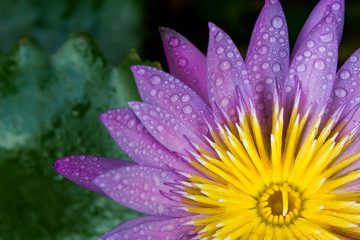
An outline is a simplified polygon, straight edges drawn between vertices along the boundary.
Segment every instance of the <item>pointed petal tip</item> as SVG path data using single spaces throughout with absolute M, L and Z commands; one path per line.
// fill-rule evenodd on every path
M 170 33 L 176 32 L 176 31 L 170 28 L 161 26 L 157 29 L 159 29 L 160 34 L 165 36 Z

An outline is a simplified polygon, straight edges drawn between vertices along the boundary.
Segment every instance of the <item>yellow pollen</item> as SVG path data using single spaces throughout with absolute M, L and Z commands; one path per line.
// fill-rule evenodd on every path
M 208 143 L 207 148 L 197 147 L 196 151 L 189 150 L 189 155 L 183 158 L 202 174 L 198 176 L 193 174 L 178 172 L 184 179 L 178 182 L 182 186 L 172 192 L 181 196 L 182 203 L 187 205 L 178 208 L 198 215 L 198 217 L 185 224 L 194 226 L 193 232 L 197 235 L 194 239 L 335 239 L 360 238 L 360 193 L 358 188 L 348 187 L 348 183 L 360 179 L 360 169 L 341 175 L 342 170 L 360 158 L 360 151 L 350 155 L 342 155 L 355 139 L 360 127 L 356 127 L 348 133 L 341 132 L 348 123 L 339 119 L 343 109 L 339 109 L 325 124 L 323 118 L 325 108 L 312 120 L 312 126 L 308 122 L 312 113 L 310 108 L 302 115 L 299 110 L 301 92 L 298 86 L 290 118 L 285 121 L 284 109 L 275 90 L 273 106 L 272 131 L 266 135 L 262 132 L 253 103 L 247 109 L 242 101 L 237 109 L 239 121 L 234 122 L 215 120 L 217 128 L 209 127 L 210 134 L 204 137 L 204 142 Z
M 266 221 L 270 224 L 280 224 L 278 225 L 288 224 L 297 216 L 298 216 L 301 209 L 301 201 L 300 194 L 294 190 L 285 183 L 281 185 L 274 185 L 267 189 L 260 197 L 258 203 L 258 208 L 260 215 Z

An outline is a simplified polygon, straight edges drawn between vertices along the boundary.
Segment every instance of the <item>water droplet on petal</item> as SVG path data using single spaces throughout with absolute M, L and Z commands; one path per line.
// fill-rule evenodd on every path
M 266 84 L 272 84 L 273 83 L 273 79 L 271 77 L 267 77 L 265 80 Z
M 262 65 L 262 69 L 268 69 L 270 67 L 270 63 L 268 62 L 264 62 Z
M 217 54 L 222 54 L 224 52 L 224 48 L 221 46 L 219 46 L 219 48 L 218 46 L 216 50 Z
M 223 60 L 225 61 L 221 61 L 219 65 L 220 70 L 225 71 L 229 69 L 231 65 L 229 61 L 227 60 Z
M 342 70 L 340 73 L 340 78 L 344 80 L 348 79 L 350 76 L 350 72 L 346 70 Z
M 152 85 L 156 85 L 160 83 L 161 82 L 161 78 L 159 76 L 155 75 L 151 77 L 150 82 Z
M 191 114 L 193 109 L 192 108 L 190 105 L 187 105 L 183 107 L 183 113 L 186 114 Z
M 307 42 L 307 47 L 311 48 L 314 47 L 315 44 L 314 41 L 310 40 Z
M 279 54 L 281 58 L 284 58 L 288 56 L 286 55 L 288 55 L 286 51 L 282 50 L 281 49 L 279 53 L 281 54 Z
M 181 56 L 178 60 L 178 65 L 181 67 L 185 67 L 187 65 L 188 61 L 186 58 L 182 57 Z
M 227 53 L 227 57 L 231 58 L 234 57 L 234 53 L 230 51 L 230 52 Z
M 272 67 L 273 72 L 277 73 L 278 72 L 281 70 L 281 65 L 278 63 L 274 63 Z
M 223 81 L 224 80 L 220 77 L 218 77 L 215 82 L 215 84 L 218 88 L 221 84 L 222 86 Z
M 174 226 L 169 224 L 169 225 L 162 226 L 161 229 L 163 231 L 173 231 L 174 230 Z
M 320 40 L 325 43 L 331 42 L 333 39 L 333 35 L 332 33 L 328 33 L 326 34 L 320 35 Z
M 223 107 L 227 106 L 229 103 L 229 99 L 225 97 L 223 97 L 220 102 L 220 105 Z
M 191 97 L 189 96 L 191 95 L 185 94 L 181 97 L 181 101 L 184 102 L 184 103 L 189 101 Z
M 262 103 L 258 103 L 257 106 L 257 107 L 259 110 L 263 110 L 265 107 L 266 106 Z
M 287 91 L 288 93 L 292 91 L 292 87 L 291 86 L 287 86 L 285 89 L 286 93 Z
M 159 125 L 158 125 L 156 129 L 157 129 L 158 132 L 162 132 L 163 130 L 163 126 Z
M 332 9 L 335 11 L 337 11 L 341 9 L 341 4 L 338 2 L 334 2 L 332 5 Z
M 178 38 L 176 37 L 171 37 L 169 42 L 170 46 L 175 47 L 179 46 L 180 42 Z
M 264 45 L 262 46 L 258 49 L 258 53 L 261 54 L 266 54 L 268 50 L 268 46 Z
M 326 65 L 326 63 L 321 59 L 319 59 L 315 61 L 314 64 L 314 68 L 320 71 L 325 69 Z
M 180 97 L 176 94 L 174 94 L 170 97 L 170 101 L 172 102 L 176 102 L 179 98 Z
M 325 52 L 326 51 L 326 47 L 324 46 L 320 46 L 319 49 L 320 52 Z
M 283 19 L 279 16 L 275 16 L 274 18 L 273 16 L 272 22 L 272 26 L 277 29 L 282 27 L 284 24 L 284 23 Z
M 157 90 L 155 89 L 151 89 L 150 92 L 150 96 L 154 96 L 152 97 L 156 96 L 157 92 Z
M 140 74 L 140 76 L 145 74 L 145 70 L 143 68 L 139 68 L 136 72 L 139 76 Z
M 265 87 L 262 83 L 258 83 L 260 84 L 257 84 L 255 88 L 258 93 L 259 91 L 259 93 L 264 91 Z
M 347 94 L 346 90 L 343 88 L 335 88 L 334 91 L 335 95 L 340 98 L 344 98 Z
M 222 40 L 224 36 L 224 35 L 221 31 L 217 33 L 215 37 L 215 41 L 217 42 Z
M 350 59 L 351 62 L 356 62 L 358 58 L 356 57 L 358 56 L 351 56 Z
M 305 51 L 304 54 L 304 56 L 308 58 L 309 57 L 312 55 L 310 51 Z
M 297 71 L 300 72 L 304 72 L 306 69 L 306 67 L 304 63 L 302 63 L 297 67 Z

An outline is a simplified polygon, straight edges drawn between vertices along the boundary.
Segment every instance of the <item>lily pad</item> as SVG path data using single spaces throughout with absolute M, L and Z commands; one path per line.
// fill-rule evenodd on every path
M 0 239 L 93 239 L 123 221 L 140 215 L 117 204 L 108 198 L 83 189 L 60 176 L 52 168 L 52 164 L 57 158 L 72 154 L 88 154 L 105 156 L 123 159 L 128 159 L 113 141 L 97 117 L 101 113 L 112 108 L 125 107 L 128 101 L 140 100 L 129 66 L 135 64 L 144 64 L 160 67 L 159 63 L 143 62 L 135 51 L 130 51 L 123 63 L 118 67 L 112 67 L 105 59 L 92 38 L 87 33 L 79 33 L 69 37 L 63 45 L 54 55 L 49 55 L 32 37 L 22 37 L 8 53 L 0 53 L 0 217 Z

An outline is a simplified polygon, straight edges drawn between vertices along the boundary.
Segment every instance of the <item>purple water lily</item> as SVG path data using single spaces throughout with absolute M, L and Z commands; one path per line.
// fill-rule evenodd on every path
M 206 56 L 180 34 L 170 29 L 162 28 L 161 35 L 171 75 L 150 66 L 133 66 L 132 70 L 143 102 L 130 102 L 128 107 L 101 113 L 100 118 L 119 147 L 133 159 L 134 163 L 111 158 L 77 155 L 61 158 L 55 162 L 54 167 L 57 172 L 79 185 L 106 196 L 125 206 L 149 215 L 133 219 L 120 225 L 99 238 L 109 240 L 132 239 L 360 239 L 359 168 L 359 122 L 360 51 L 356 51 L 337 72 L 338 48 L 343 28 L 345 0 L 321 0 L 312 12 L 301 31 L 291 55 L 289 51 L 288 32 L 283 10 L 278 0 L 267 0 L 255 26 L 245 61 L 229 36 L 215 24 L 209 23 L 210 34 L 208 49 Z

